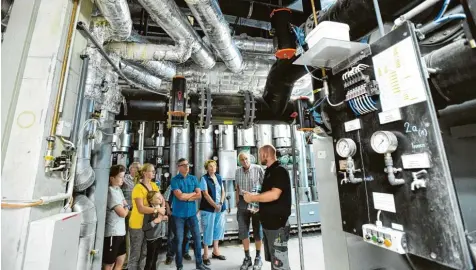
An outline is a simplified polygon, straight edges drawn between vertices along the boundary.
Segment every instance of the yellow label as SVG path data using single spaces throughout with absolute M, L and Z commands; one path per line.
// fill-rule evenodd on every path
M 225 126 L 226 125 L 232 125 L 233 123 L 233 121 L 229 120 L 227 120 L 223 122 Z
M 52 156 L 45 156 L 45 160 L 49 161 L 54 160 L 54 157 Z

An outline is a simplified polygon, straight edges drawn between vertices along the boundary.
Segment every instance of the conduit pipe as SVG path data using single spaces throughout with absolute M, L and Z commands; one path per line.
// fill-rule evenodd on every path
M 127 0 L 117 0 L 113 1 L 107 0 L 96 0 L 95 3 L 101 12 L 105 19 L 109 22 L 109 26 L 111 30 L 112 34 L 111 38 L 121 41 L 122 40 L 126 40 L 130 36 L 132 28 L 132 22 L 129 8 Z
M 226 65 L 232 72 L 237 73 L 243 69 L 243 59 L 240 52 L 233 42 L 232 39 L 228 23 L 224 17 L 216 0 L 185 0 L 195 18 L 197 20 L 207 36 L 212 46 L 215 50 L 220 58 L 224 61 Z
M 397 27 L 403 24 L 404 22 L 413 18 L 422 12 L 431 7 L 437 3 L 441 1 L 439 0 L 426 0 L 419 5 L 414 8 L 406 13 L 402 15 L 394 21 L 395 26 Z
M 176 42 L 176 46 L 175 50 L 185 54 L 176 61 L 181 63 L 189 59 L 184 57 L 188 55 L 188 50 L 191 50 L 193 60 L 202 67 L 207 69 L 212 68 L 215 64 L 215 59 L 213 54 L 207 46 L 203 42 L 199 36 L 195 31 L 185 16 L 177 5 L 174 0 L 138 0 L 154 21 L 163 28 L 166 33 Z M 153 60 L 151 58 L 142 60 Z M 167 59 L 156 59 L 159 60 L 169 60 Z

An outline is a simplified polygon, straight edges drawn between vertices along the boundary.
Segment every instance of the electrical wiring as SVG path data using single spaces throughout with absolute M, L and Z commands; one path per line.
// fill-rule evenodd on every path
M 451 1 L 452 0 L 445 0 L 442 7 L 437 16 L 435 19 L 435 21 L 436 21 L 442 18 L 448 7 Z
M 344 101 L 342 101 L 336 104 L 331 103 L 329 99 L 329 97 L 327 94 L 326 98 L 329 105 L 333 107 L 337 107 L 342 105 L 343 103 L 344 105 Z
M 450 15 L 440 18 L 434 22 L 441 23 L 450 20 L 462 20 L 466 19 L 466 15 L 464 14 L 454 14 Z
M 357 114 L 358 116 L 358 113 L 354 107 L 353 108 L 352 100 L 349 100 L 348 102 L 349 106 L 356 116 Z
M 318 105 L 314 105 L 310 110 L 310 111 L 314 111 L 316 108 L 320 106 L 325 99 L 326 98 L 322 98 L 322 99 L 314 103 Z

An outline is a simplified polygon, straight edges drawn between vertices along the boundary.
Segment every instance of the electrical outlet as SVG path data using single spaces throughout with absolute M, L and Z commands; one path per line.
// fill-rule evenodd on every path
M 366 242 L 380 247 L 400 254 L 406 254 L 406 241 L 405 232 L 385 227 L 379 227 L 373 224 L 365 224 L 362 226 L 363 236 L 363 240 Z

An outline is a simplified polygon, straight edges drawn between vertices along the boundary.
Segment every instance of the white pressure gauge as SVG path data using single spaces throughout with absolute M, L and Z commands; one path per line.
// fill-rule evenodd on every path
M 398 141 L 396 136 L 392 132 L 386 131 L 377 131 L 372 135 L 371 140 L 371 146 L 374 151 L 380 154 L 382 154 L 391 153 L 395 151 L 398 145 Z
M 352 156 L 355 155 L 357 149 L 356 146 L 355 142 L 351 139 L 346 138 L 340 139 L 336 144 L 336 151 L 340 157 L 347 158 Z

